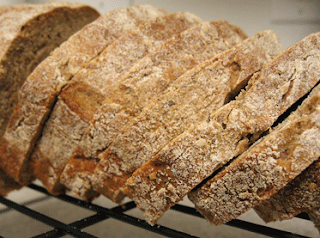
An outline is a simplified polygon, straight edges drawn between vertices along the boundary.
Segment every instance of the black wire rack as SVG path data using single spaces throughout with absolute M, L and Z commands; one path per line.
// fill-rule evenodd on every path
M 176 238 L 183 237 L 185 238 L 194 236 L 160 225 L 151 226 L 144 220 L 126 214 L 124 213 L 136 207 L 133 201 L 128 202 L 122 205 L 111 208 L 107 208 L 91 203 L 85 202 L 71 196 L 65 195 L 54 196 L 50 194 L 42 187 L 35 184 L 32 184 L 27 187 L 45 195 L 45 196 L 27 203 L 19 204 L 6 198 L 0 196 L 0 203 L 4 204 L 7 208 L 0 211 L 0 214 L 13 209 L 45 224 L 53 228 L 49 231 L 33 237 L 37 238 L 60 237 L 67 235 L 82 238 L 97 237 L 93 235 L 83 231 L 83 229 L 110 218 L 133 225 L 164 236 Z M 69 224 L 67 224 L 40 213 L 28 207 L 31 203 L 35 203 L 52 197 L 88 210 L 96 213 Z M 301 235 L 249 222 L 236 219 L 226 223 L 226 225 L 265 235 L 271 237 L 299 238 L 306 237 Z M 178 204 L 171 208 L 171 210 L 192 216 L 203 218 L 194 208 Z M 300 219 L 310 220 L 307 214 L 303 213 L 297 216 Z

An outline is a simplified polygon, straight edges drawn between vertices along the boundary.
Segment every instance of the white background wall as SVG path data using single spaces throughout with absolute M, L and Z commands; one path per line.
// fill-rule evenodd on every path
M 196 14 L 206 21 L 211 20 L 225 19 L 231 23 L 239 26 L 250 36 L 262 30 L 273 30 L 279 37 L 283 45 L 287 47 L 299 41 L 311 33 L 320 31 L 320 0 L 226 0 L 222 1 L 216 0 L 68 0 L 72 2 L 80 2 L 85 3 L 94 7 L 102 14 L 115 8 L 123 6 L 127 6 L 137 4 L 148 4 L 166 9 L 168 12 L 181 11 L 187 11 Z M 23 2 L 28 3 L 41 3 L 50 1 L 48 0 L 0 0 L 0 4 L 18 4 Z

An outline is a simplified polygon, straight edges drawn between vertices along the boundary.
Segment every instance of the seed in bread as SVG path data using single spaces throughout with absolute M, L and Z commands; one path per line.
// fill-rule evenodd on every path
M 320 51 L 319 47 L 320 33 L 311 35 L 295 45 L 289 48 L 279 55 L 258 73 L 251 78 L 247 87 L 237 98 L 219 109 L 210 116 L 210 122 L 204 122 L 198 125 L 195 129 L 185 132 L 165 146 L 151 161 L 145 164 L 127 181 L 124 193 L 134 200 L 139 208 L 143 211 L 149 223 L 153 224 L 172 206 L 178 202 L 189 192 L 215 171 L 233 158 L 246 150 L 249 144 L 258 139 L 259 135 L 268 130 L 278 118 L 293 104 L 313 88 L 320 79 L 319 70 L 320 63 L 319 59 Z M 201 139 L 207 140 L 205 146 L 200 147 L 194 145 Z M 157 172 L 157 177 L 154 181 L 149 179 L 149 174 Z

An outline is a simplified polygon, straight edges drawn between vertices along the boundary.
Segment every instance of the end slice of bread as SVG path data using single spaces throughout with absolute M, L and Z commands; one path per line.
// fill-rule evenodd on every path
M 5 196 L 9 193 L 14 190 L 18 190 L 18 189 L 22 188 L 22 185 L 21 185 L 15 181 L 10 177 L 2 170 L 0 168 L 0 196 Z
M 100 17 L 93 22 L 87 25 L 73 35 L 58 48 L 52 52 L 52 54 L 38 65 L 25 82 L 19 93 L 19 101 L 10 119 L 0 145 L 0 166 L 6 173 L 20 183 L 25 184 L 29 183 L 32 177 L 27 164 L 36 142 L 41 134 L 43 124 L 49 115 L 58 95 L 61 91 L 68 83 L 74 74 L 76 74 L 82 66 L 96 56 L 116 39 L 129 30 L 151 16 L 155 16 L 159 14 L 164 14 L 163 10 L 154 8 L 149 6 L 134 6 L 127 8 L 123 8 L 112 11 Z M 81 14 L 76 19 L 77 22 L 82 19 Z
M 18 92 L 26 79 L 36 66 L 63 42 L 69 38 L 74 33 L 79 30 L 85 25 L 96 19 L 99 15 L 97 11 L 87 5 L 66 3 L 61 2 L 59 3 L 51 3 L 39 5 L 20 5 L 7 7 L 3 7 L 0 19 L 0 40 L 1 44 L 0 55 L 0 128 L 0 137 L 2 137 L 15 106 L 18 102 Z

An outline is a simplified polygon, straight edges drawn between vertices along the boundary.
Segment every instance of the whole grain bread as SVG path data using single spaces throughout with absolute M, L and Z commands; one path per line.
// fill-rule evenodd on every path
M 83 142 L 84 154 L 85 157 L 93 157 L 89 160 L 84 160 L 86 164 L 90 161 L 93 165 L 88 168 L 94 168 L 97 163 L 97 152 L 105 150 L 116 137 L 119 134 L 128 126 L 128 122 L 133 118 L 139 115 L 145 105 L 147 106 L 152 97 L 156 97 L 181 75 L 198 64 L 208 59 L 238 43 L 246 37 L 242 30 L 224 21 L 218 22 L 209 22 L 200 24 L 183 32 L 165 43 L 154 53 L 147 56 L 134 66 L 127 76 L 122 81 L 120 86 L 114 92 L 114 96 L 106 100 L 98 113 L 96 113 L 94 126 L 88 130 L 89 134 L 85 134 Z M 98 172 L 93 175 L 97 175 L 92 183 L 97 187 L 93 189 L 99 192 L 104 192 L 99 190 L 100 184 L 100 172 L 98 167 Z M 78 154 L 73 161 L 82 164 Z M 90 178 L 92 173 L 88 172 Z M 117 200 L 122 198 L 111 198 Z M 104 159 L 102 154 L 100 159 Z
M 120 37 L 78 72 L 60 94 L 50 116 L 45 125 L 41 136 L 31 157 L 33 172 L 34 176 L 39 178 L 50 193 L 57 194 L 63 192 L 63 187 L 60 182 L 60 176 L 66 164 L 71 157 L 87 127 L 89 126 L 93 118 L 95 112 L 103 102 L 111 93 L 125 73 L 132 67 L 135 62 L 152 52 L 166 40 L 179 33 L 197 24 L 201 21 L 197 16 L 184 12 L 178 12 L 153 18 L 140 24 L 137 28 Z M 71 189 L 73 188 L 68 184 L 69 180 L 63 182 Z
M 217 225 L 225 223 L 239 216 L 269 198 L 282 188 L 316 160 L 319 158 L 320 154 L 320 85 L 318 85 L 297 109 L 291 113 L 289 117 L 276 127 L 266 136 L 259 140 L 240 156 L 236 158 L 220 172 L 199 188 L 191 192 L 188 197 L 195 205 L 197 210 L 211 223 Z M 315 59 L 319 61 L 319 54 Z M 317 75 L 320 76 L 320 70 Z
M 98 191 L 109 196 L 114 193 L 114 198 L 120 197 L 121 192 L 121 188 L 136 169 L 140 167 L 150 159 L 165 145 L 180 134 L 203 121 L 208 120 L 214 111 L 230 101 L 246 84 L 252 75 L 257 72 L 272 59 L 283 51 L 282 45 L 279 43 L 278 38 L 272 31 L 264 31 L 238 44 L 234 47 L 221 53 L 184 74 L 174 81 L 166 91 L 159 97 L 150 102 L 139 116 L 131 123 L 132 125 L 122 134 L 115 139 L 104 155 L 97 168 L 99 181 L 101 187 Z M 221 21 L 215 24 L 221 24 Z
M 257 213 L 265 222 L 269 222 L 286 220 L 294 218 L 298 214 L 302 212 L 311 213 L 320 209 L 320 202 L 319 198 L 320 194 L 320 188 L 319 184 L 320 180 L 319 173 L 320 163 L 319 159 L 315 162 L 304 171 L 286 186 L 279 191 L 275 194 L 269 199 L 258 204 L 254 209 Z
M 233 158 L 245 151 L 252 142 L 256 141 L 261 134 L 270 128 L 280 115 L 305 94 L 319 81 L 320 51 L 319 47 L 320 33 L 309 35 L 300 42 L 286 50 L 269 63 L 260 73 L 256 73 L 249 81 L 247 88 L 234 100 L 219 109 L 210 116 L 210 121 L 205 121 L 192 130 L 185 132 L 165 146 L 151 161 L 143 165 L 127 182 L 123 192 L 132 198 L 145 215 L 149 223 L 153 224 L 172 206 L 181 200 L 184 196 L 226 163 Z
M 12 114 L 14 107 L 18 102 L 18 91 L 28 76 L 37 65 L 54 49 L 70 37 L 70 35 L 77 31 L 85 25 L 96 19 L 99 15 L 97 11 L 88 6 L 80 4 L 64 3 L 52 3 L 37 5 L 22 5 L 2 7 L 0 11 L 0 43 L 1 41 L 0 55 L 0 137 L 2 137 L 8 122 Z
M 79 31 L 73 35 L 58 48 L 47 58 L 39 64 L 25 82 L 19 93 L 19 101 L 10 119 L 0 145 L 0 166 L 6 173 L 17 181 L 23 184 L 27 184 L 32 180 L 32 176 L 27 165 L 34 146 L 41 133 L 43 124 L 48 117 L 55 102 L 62 89 L 79 70 L 84 64 L 96 56 L 116 39 L 150 17 L 158 16 L 160 14 L 165 14 L 163 10 L 154 8 L 149 6 L 132 6 L 134 7 L 121 8 L 107 13 L 84 27 Z

